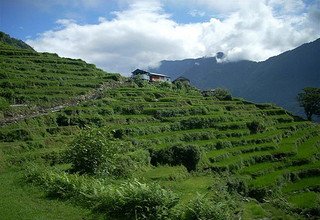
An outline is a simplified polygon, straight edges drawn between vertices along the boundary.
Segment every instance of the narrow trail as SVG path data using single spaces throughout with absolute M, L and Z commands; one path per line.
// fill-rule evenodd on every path
M 58 112 L 67 107 L 77 106 L 78 105 L 82 102 L 93 100 L 97 99 L 101 97 L 103 91 L 107 89 L 115 88 L 122 84 L 123 82 L 121 81 L 119 82 L 107 82 L 103 83 L 100 87 L 94 90 L 89 91 L 87 94 L 78 96 L 71 99 L 61 104 L 50 108 L 36 107 L 32 112 L 28 112 L 24 114 L 20 114 L 15 116 L 9 117 L 3 118 L 5 119 L 0 120 L 0 127 L 20 121 L 45 115 L 47 115 L 54 112 Z

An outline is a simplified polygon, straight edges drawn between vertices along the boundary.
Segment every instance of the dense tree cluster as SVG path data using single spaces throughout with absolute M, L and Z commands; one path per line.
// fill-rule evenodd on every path
M 301 107 L 303 107 L 308 120 L 312 120 L 312 116 L 315 115 L 319 116 L 320 114 L 320 88 L 316 88 L 308 87 L 303 89 L 303 92 L 299 93 L 297 97 L 298 100 Z

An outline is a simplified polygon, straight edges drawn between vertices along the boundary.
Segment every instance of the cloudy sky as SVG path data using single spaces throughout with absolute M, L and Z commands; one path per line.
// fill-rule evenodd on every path
M 38 51 L 53 52 L 65 57 L 80 58 L 94 64 L 103 69 L 110 72 L 119 72 L 127 76 L 135 68 L 145 68 L 157 66 L 161 60 L 171 60 L 209 56 L 213 56 L 220 51 L 225 53 L 229 61 L 236 61 L 242 59 L 261 61 L 285 51 L 314 40 L 320 37 L 320 0 L 0 0 L 0 29 L 14 37 L 24 40 Z

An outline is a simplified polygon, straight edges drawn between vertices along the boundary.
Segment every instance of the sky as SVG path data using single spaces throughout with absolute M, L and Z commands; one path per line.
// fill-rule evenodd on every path
M 34 49 L 40 52 L 52 52 L 64 57 L 79 58 L 91 63 L 109 72 L 117 72 L 127 76 L 136 68 L 144 69 L 158 66 L 161 60 L 173 60 L 215 56 L 217 52 L 225 52 L 225 62 L 237 61 L 245 59 L 257 61 L 262 61 L 308 42 L 313 41 L 320 37 L 320 0 L 0 0 L 0 30 L 31 45 Z

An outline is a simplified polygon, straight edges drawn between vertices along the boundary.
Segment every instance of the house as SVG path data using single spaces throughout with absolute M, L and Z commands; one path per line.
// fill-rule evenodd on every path
M 172 82 L 175 83 L 180 82 L 185 83 L 189 85 L 190 85 L 190 80 L 184 77 L 181 76 L 179 77 Z
M 157 73 L 153 73 L 138 69 L 136 69 L 136 70 L 132 72 L 132 78 L 136 78 L 139 77 L 144 80 L 147 80 L 151 82 L 171 82 L 171 78 L 169 76 L 162 74 Z

